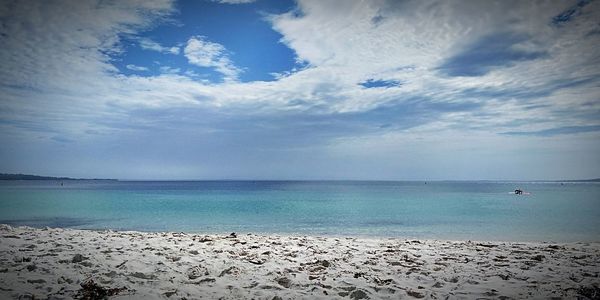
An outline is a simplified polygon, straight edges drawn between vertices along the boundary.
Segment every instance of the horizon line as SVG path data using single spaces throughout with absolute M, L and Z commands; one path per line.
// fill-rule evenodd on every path
M 30 179 L 7 179 L 1 178 L 3 180 L 32 180 L 89 180 L 106 181 L 153 182 L 189 182 L 212 181 L 260 181 L 264 182 L 271 181 L 293 181 L 302 182 L 300 181 L 311 182 L 327 181 L 334 182 L 395 182 L 472 182 L 476 181 L 481 182 L 600 182 L 600 177 L 583 179 L 355 179 L 335 179 L 331 178 L 311 179 L 267 179 L 263 178 L 259 179 L 242 178 L 190 179 L 160 179 L 156 178 L 152 179 L 128 178 L 78 178 L 63 176 L 57 176 L 37 175 L 18 173 L 0 173 L 0 178 L 3 175 L 14 176 L 24 176 L 35 177 Z

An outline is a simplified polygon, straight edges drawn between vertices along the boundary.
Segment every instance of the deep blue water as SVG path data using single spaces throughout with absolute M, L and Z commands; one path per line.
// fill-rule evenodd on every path
M 58 181 L 2 181 L 0 185 L 0 223 L 18 225 L 125 230 L 159 231 L 263 233 L 405 237 L 410 238 L 539 241 L 600 241 L 600 183 L 507 182 L 426 182 L 250 181 L 167 181 L 158 182 L 114 181 L 65 181 L 62 187 Z M 508 193 L 518 187 L 532 194 L 519 196 Z

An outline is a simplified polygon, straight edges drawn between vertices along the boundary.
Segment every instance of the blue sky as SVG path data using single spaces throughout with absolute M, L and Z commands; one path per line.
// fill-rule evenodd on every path
M 223 76 L 212 68 L 191 63 L 184 55 L 177 55 L 185 51 L 185 45 L 193 38 L 223 46 L 222 56 L 228 57 L 239 70 L 238 80 L 242 82 L 274 80 L 273 74 L 291 70 L 295 67 L 301 67 L 302 63 L 296 62 L 294 52 L 284 44 L 279 42 L 282 37 L 278 32 L 272 30 L 271 25 L 267 19 L 269 14 L 280 14 L 293 10 L 295 6 L 294 1 L 255 2 L 235 5 L 206 1 L 182 1 L 174 3 L 175 12 L 171 21 L 162 23 L 139 34 L 123 37 L 123 52 L 113 56 L 113 63 L 122 74 L 142 76 L 159 76 L 167 68 L 179 74 L 194 73 L 196 78 L 208 80 L 212 82 L 223 82 Z
M 600 1 L 582 1 L 370 1 L 178 1 L 154 0 L 141 2 L 133 1 L 3 1 L 0 5 L 0 128 L 0 172 L 129 179 L 377 179 L 400 180 L 486 179 L 572 179 L 600 177 L 600 24 Z

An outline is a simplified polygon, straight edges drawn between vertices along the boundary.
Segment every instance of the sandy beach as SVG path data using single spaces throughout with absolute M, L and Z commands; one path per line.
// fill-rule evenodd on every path
M 452 299 L 565 298 L 598 299 L 600 295 L 600 243 L 529 243 L 495 242 L 347 238 L 300 236 L 263 236 L 251 234 L 212 235 L 173 233 L 122 232 L 0 226 L 0 299 L 57 299 L 107 297 L 113 299 L 148 298 L 169 299 L 324 299 L 339 298 L 362 299 L 408 299 L 415 298 Z

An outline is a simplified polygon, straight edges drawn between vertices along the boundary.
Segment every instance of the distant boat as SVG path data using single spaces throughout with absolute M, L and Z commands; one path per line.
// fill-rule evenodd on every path
M 530 192 L 526 192 L 520 189 L 516 189 L 515 191 L 509 192 L 509 194 L 522 195 L 528 195 L 532 194 Z

